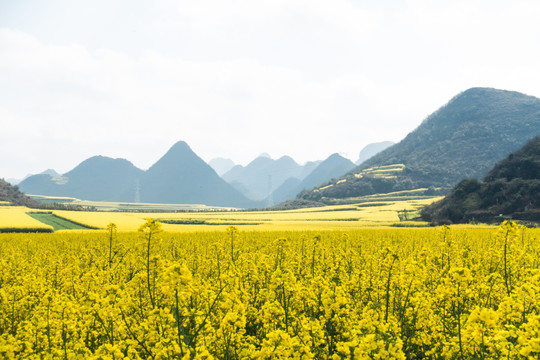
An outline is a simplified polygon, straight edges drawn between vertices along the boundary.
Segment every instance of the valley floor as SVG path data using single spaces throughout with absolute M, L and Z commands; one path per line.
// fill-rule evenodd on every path
M 426 226 L 427 222 L 411 221 L 418 216 L 418 212 L 421 207 L 439 198 L 429 198 L 428 199 L 397 201 L 374 201 L 355 204 L 280 211 L 242 211 L 218 209 L 211 211 L 151 212 L 139 211 L 135 212 L 117 211 L 75 211 L 57 210 L 40 212 L 49 213 L 77 224 L 74 228 L 81 229 L 81 225 L 89 228 L 104 229 L 110 223 L 115 223 L 120 231 L 136 231 L 141 224 L 148 218 L 153 218 L 163 223 L 163 230 L 172 232 L 224 230 L 228 226 L 236 226 L 243 230 L 302 230 L 306 229 L 317 230 L 350 229 L 378 226 Z M 45 231 L 52 230 L 48 223 L 38 222 L 39 214 L 28 214 L 36 211 L 23 207 L 0 206 L 0 232 L 4 229 L 18 229 L 22 232 Z

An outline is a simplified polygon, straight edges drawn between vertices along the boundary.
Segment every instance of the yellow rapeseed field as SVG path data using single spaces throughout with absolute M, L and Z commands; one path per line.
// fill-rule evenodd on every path
M 52 231 L 53 228 L 51 226 L 44 224 L 39 221 L 34 219 L 26 213 L 32 210 L 25 207 L 19 206 L 0 206 L 0 231 L 9 229 L 12 230 L 24 230 L 33 229 L 33 231 Z
M 0 234 L 0 358 L 17 359 L 538 359 L 540 355 L 540 231 L 506 222 L 498 228 L 431 228 L 277 231 L 245 231 L 233 226 L 217 231 L 193 232 L 168 232 L 155 220 L 140 221 L 138 232 L 121 232 L 115 224 L 105 225 L 106 230 L 47 234 Z
M 263 231 L 278 230 L 329 230 L 362 228 L 368 226 L 387 226 L 401 223 L 398 213 L 404 210 L 415 212 L 421 207 L 432 202 L 438 198 L 428 198 L 430 199 L 384 202 L 377 203 L 329 206 L 318 208 L 313 208 L 282 211 L 220 211 L 198 212 L 155 213 L 133 212 L 96 212 L 74 211 L 54 211 L 55 214 L 82 224 L 103 229 L 110 222 L 117 224 L 119 231 L 136 231 L 140 224 L 147 218 L 151 217 L 162 221 L 164 230 L 172 232 L 212 231 L 223 230 L 232 225 L 244 230 L 259 230 Z M 417 222 L 413 225 L 426 225 L 426 223 Z

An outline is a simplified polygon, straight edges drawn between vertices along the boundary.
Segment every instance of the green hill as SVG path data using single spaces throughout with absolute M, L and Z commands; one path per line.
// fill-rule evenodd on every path
M 526 145 L 497 164 L 486 176 L 483 182 L 472 179 L 461 180 L 444 199 L 425 208 L 422 213 L 423 219 L 436 223 L 460 223 L 473 221 L 496 222 L 506 218 L 521 220 L 540 222 L 540 135 L 529 141 Z
M 496 162 L 523 146 L 532 137 L 540 134 L 540 99 L 515 92 L 485 88 L 472 88 L 456 96 L 447 104 L 432 114 L 400 142 L 373 156 L 343 177 L 332 182 L 323 184 L 314 190 L 302 192 L 298 195 L 298 199 L 328 203 L 333 203 L 351 198 L 377 193 L 383 193 L 422 188 L 430 188 L 430 193 L 446 193 L 459 181 L 464 178 L 482 178 Z M 374 170 L 397 164 L 403 168 L 389 176 L 382 176 L 377 172 L 365 172 L 369 169 Z
M 0 179 L 0 204 L 8 205 L 21 206 L 33 207 L 34 208 L 38 206 L 37 202 L 32 199 L 28 197 L 19 190 L 18 186 L 14 186 L 2 179 Z

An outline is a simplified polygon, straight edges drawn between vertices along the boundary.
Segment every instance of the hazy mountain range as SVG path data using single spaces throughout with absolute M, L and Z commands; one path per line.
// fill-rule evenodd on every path
M 48 170 L 40 174 L 29 176 L 19 183 L 19 189 L 28 194 L 74 197 L 87 200 L 129 202 L 201 204 L 215 206 L 238 207 L 246 208 L 267 206 L 280 201 L 294 198 L 299 190 L 312 188 L 322 181 L 326 181 L 344 174 L 355 165 L 336 154 L 323 161 L 315 161 L 300 165 L 287 155 L 276 160 L 262 154 L 246 166 L 235 165 L 221 177 L 212 167 L 195 154 L 185 142 L 181 141 L 171 147 L 168 152 L 146 171 L 141 170 L 125 159 L 115 159 L 103 156 L 95 156 L 85 160 L 70 171 L 61 175 L 52 170 Z M 232 164 L 231 160 L 223 159 L 211 162 L 222 171 Z
M 114 159 L 102 156 L 96 156 L 86 160 L 69 172 L 59 177 L 54 177 L 47 174 L 34 175 L 26 179 L 19 184 L 19 189 L 28 194 L 36 194 L 54 196 L 69 196 L 87 200 L 106 201 L 201 204 L 217 206 L 249 207 L 257 204 L 246 198 L 229 184 L 217 175 L 215 171 L 193 152 L 185 142 L 181 141 L 171 147 L 167 153 L 146 171 L 139 169 L 126 159 Z
M 424 188 L 441 193 L 446 193 L 463 178 L 482 178 L 496 163 L 540 133 L 540 99 L 515 92 L 486 88 L 473 88 L 459 94 L 420 123 L 418 127 L 397 144 L 386 142 L 370 144 L 359 153 L 358 166 L 336 153 L 323 161 L 315 161 L 300 165 L 289 156 L 273 159 L 266 155 L 261 155 L 245 166 L 235 164 L 229 159 L 215 159 L 210 162 L 213 168 L 194 153 L 185 142 L 179 141 L 158 161 L 146 171 L 137 168 L 127 160 L 97 156 L 86 160 L 69 172 L 60 176 L 51 171 L 28 177 L 19 184 L 23 192 L 33 194 L 76 197 L 81 199 L 138 202 L 205 204 L 215 206 L 250 207 L 262 207 L 293 199 L 300 202 L 335 203 L 337 199 L 353 199 L 358 196 Z
M 274 160 L 266 156 L 260 156 L 255 159 L 245 166 L 237 165 L 224 174 L 222 178 L 244 193 L 248 197 L 255 200 L 263 200 L 269 198 L 274 190 L 280 187 L 286 180 L 293 179 L 302 180 L 314 170 L 320 162 L 309 162 L 304 165 L 300 165 L 287 155 Z
M 355 167 L 354 163 L 338 154 L 333 154 L 325 160 L 321 162 L 306 176 L 302 178 L 290 178 L 286 181 L 272 193 L 272 197 L 268 203 L 280 203 L 286 200 L 294 199 L 299 192 L 306 189 L 310 189 L 334 178 L 346 173 L 350 170 Z

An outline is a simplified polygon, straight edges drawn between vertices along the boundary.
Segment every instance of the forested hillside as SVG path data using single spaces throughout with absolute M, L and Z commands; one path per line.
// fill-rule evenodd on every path
M 505 159 L 497 164 L 486 176 L 483 182 L 472 179 L 465 179 L 452 189 L 449 195 L 442 200 L 425 208 L 423 212 L 423 219 L 437 223 L 457 223 L 475 221 L 497 222 L 504 218 L 508 218 L 540 222 L 540 136 L 531 140 L 520 150 L 511 154 Z

